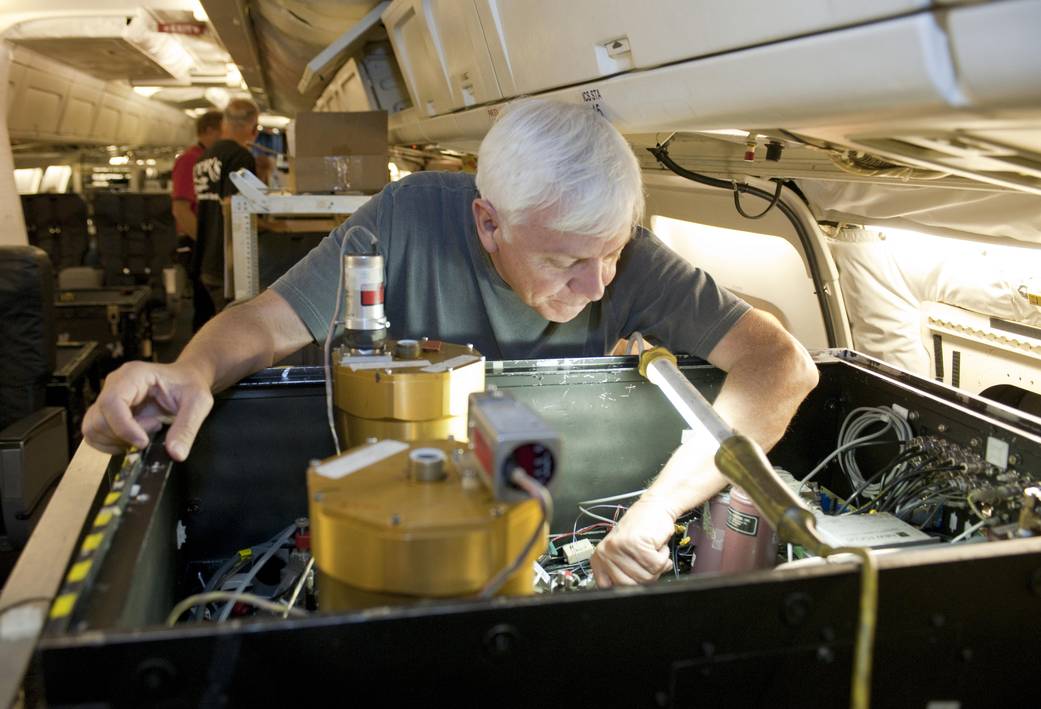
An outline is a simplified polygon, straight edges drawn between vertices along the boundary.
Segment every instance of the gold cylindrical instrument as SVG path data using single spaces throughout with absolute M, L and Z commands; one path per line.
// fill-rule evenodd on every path
M 345 349 L 337 350 L 334 360 L 334 397 L 337 431 L 345 446 L 358 445 L 371 438 L 409 441 L 454 438 L 461 441 L 467 438 L 466 418 L 468 394 L 484 391 L 484 358 L 474 347 L 423 339 L 390 341 L 382 353 L 357 356 Z
M 412 603 L 424 598 L 458 597 L 478 594 L 496 574 L 515 562 L 539 527 L 548 532 L 536 499 L 513 503 L 495 501 L 489 488 L 465 462 L 464 447 L 452 439 L 409 444 L 396 440 L 382 440 L 354 448 L 310 467 L 307 474 L 313 551 L 320 573 L 320 603 L 322 610 L 341 610 L 378 605 Z M 544 547 L 537 543 L 498 593 L 506 595 L 532 594 L 532 565 Z

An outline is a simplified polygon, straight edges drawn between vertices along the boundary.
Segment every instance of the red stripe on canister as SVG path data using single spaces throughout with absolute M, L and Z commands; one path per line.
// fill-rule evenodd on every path
M 362 306 L 371 306 L 385 303 L 384 302 L 384 287 L 382 283 L 378 290 L 361 290 L 361 302 Z

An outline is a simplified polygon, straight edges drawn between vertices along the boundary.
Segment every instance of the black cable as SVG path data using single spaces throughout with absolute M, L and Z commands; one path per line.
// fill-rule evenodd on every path
M 828 347 L 836 347 L 838 343 L 836 328 L 830 310 L 827 290 L 821 278 L 821 270 L 814 244 L 814 239 L 794 210 L 782 200 L 778 200 L 776 207 L 789 221 L 799 238 L 807 263 L 820 309 L 825 330 Z M 709 186 L 730 190 L 734 189 L 733 183 L 699 174 L 682 167 L 672 160 L 665 146 L 660 145 L 647 149 L 662 165 L 675 174 L 695 182 Z M 769 200 L 772 195 L 761 189 L 748 185 L 737 185 L 736 189 L 741 192 L 751 194 Z
M 935 492 L 940 492 L 950 481 L 933 479 L 928 477 L 936 473 L 951 472 L 957 470 L 957 466 L 942 466 L 929 468 L 919 468 L 913 477 L 916 479 L 906 478 L 900 482 L 908 484 L 905 488 L 896 493 L 878 511 L 894 511 L 904 504 L 910 502 L 916 497 L 940 483 L 942 484 Z M 876 501 L 882 496 L 880 494 Z
M 917 467 L 903 472 L 897 477 L 887 483 L 883 487 L 875 497 L 864 504 L 852 509 L 852 513 L 859 513 L 878 503 L 898 487 L 927 472 L 921 464 Z
M 816 143 L 796 134 L 784 129 L 778 129 L 779 132 L 786 137 L 803 145 L 813 147 L 824 151 L 833 152 L 838 149 L 829 145 L 823 145 Z
M 740 193 L 737 182 L 733 182 L 733 195 L 734 205 L 739 214 L 743 217 L 750 220 L 756 220 L 762 218 L 774 208 L 778 202 L 784 185 L 784 180 L 774 178 L 770 180 L 775 182 L 777 186 L 775 191 L 768 205 L 763 211 L 756 215 L 751 215 L 745 212 L 740 202 Z
M 922 450 L 920 447 L 903 449 L 887 463 L 881 467 L 859 487 L 854 490 L 849 497 L 846 504 L 835 514 L 841 514 L 844 510 L 849 508 L 852 504 L 864 491 L 868 487 L 886 473 L 892 471 L 898 466 L 920 454 Z

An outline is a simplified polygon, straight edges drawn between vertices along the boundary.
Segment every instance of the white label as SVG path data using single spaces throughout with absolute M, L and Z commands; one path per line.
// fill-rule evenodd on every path
M 536 581 L 541 581 L 547 584 L 551 584 L 551 577 L 537 561 L 533 563 Z
M 985 458 L 987 462 L 998 467 L 1003 470 L 1007 468 L 1009 452 L 1009 444 L 1005 441 L 992 437 L 988 437 L 987 441 Z
M 408 444 L 390 439 L 371 444 L 327 463 L 320 465 L 315 468 L 316 473 L 331 479 L 339 479 L 408 449 Z
M 345 356 L 341 358 L 340 363 L 343 366 L 352 366 L 356 364 L 371 363 L 378 363 L 382 366 L 392 363 L 393 359 L 391 355 L 360 355 L 358 356 Z
M 435 373 L 442 372 L 469 364 L 480 360 L 480 357 L 472 355 L 460 355 L 439 363 L 431 365 L 424 367 L 422 371 L 426 372 Z
M 350 368 L 354 371 L 381 369 L 387 369 L 391 370 L 413 368 L 426 368 L 430 366 L 429 360 L 416 360 L 414 361 L 395 361 L 387 363 L 374 362 L 351 364 Z M 422 371 L 429 371 L 427 368 Z

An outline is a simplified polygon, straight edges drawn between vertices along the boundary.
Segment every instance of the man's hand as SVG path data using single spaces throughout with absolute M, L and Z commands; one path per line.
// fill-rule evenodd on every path
M 148 442 L 150 433 L 157 431 L 166 420 L 174 419 L 166 438 L 166 450 L 175 461 L 183 461 L 187 456 L 202 423 L 212 407 L 213 399 L 208 383 L 192 368 L 182 364 L 157 364 L 142 362 L 129 362 L 108 376 L 102 391 L 85 416 L 82 429 L 86 441 L 98 450 L 113 454 L 124 452 L 131 445 L 142 449 Z
M 596 581 L 599 587 L 606 588 L 616 585 L 630 585 L 651 583 L 672 566 L 668 544 L 674 533 L 675 516 L 667 504 L 658 498 L 644 494 L 626 513 L 615 527 L 598 546 L 591 562 Z

